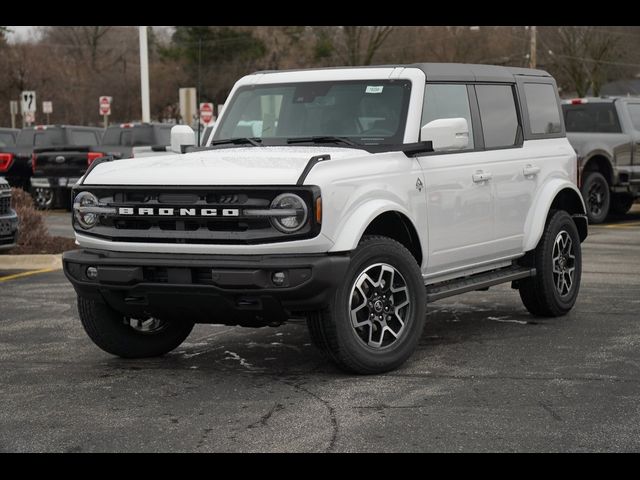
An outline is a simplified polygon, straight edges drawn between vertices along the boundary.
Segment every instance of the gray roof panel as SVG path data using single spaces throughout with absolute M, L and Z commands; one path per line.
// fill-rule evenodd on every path
M 547 71 L 526 68 L 510 67 L 480 64 L 446 63 L 417 63 L 411 64 L 372 65 L 366 66 L 350 66 L 319 68 L 302 69 L 258 71 L 253 73 L 275 73 L 289 71 L 322 70 L 331 69 L 388 68 L 404 67 L 407 68 L 418 68 L 424 72 L 428 81 L 467 81 L 490 82 L 513 82 L 517 76 L 552 77 Z

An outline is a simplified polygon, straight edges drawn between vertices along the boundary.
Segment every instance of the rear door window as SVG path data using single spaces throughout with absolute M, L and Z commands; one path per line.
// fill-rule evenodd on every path
M 502 148 L 515 146 L 517 139 L 517 135 L 519 123 L 515 102 L 513 87 L 510 85 L 476 85 L 476 91 L 477 95 L 485 146 L 485 148 Z
M 640 131 L 640 104 L 628 104 L 628 110 L 631 118 L 632 124 L 634 128 L 636 131 Z

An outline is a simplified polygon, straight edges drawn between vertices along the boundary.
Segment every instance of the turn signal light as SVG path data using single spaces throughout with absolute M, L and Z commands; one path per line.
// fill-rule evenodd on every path
M 105 156 L 105 154 L 100 152 L 89 152 L 87 157 L 88 165 L 89 166 L 97 159 Z
M 316 207 L 315 209 L 316 221 L 319 224 L 323 223 L 322 222 L 322 199 L 323 198 L 319 197 L 316 200 Z
M 0 172 L 4 172 L 8 171 L 11 166 L 13 162 L 13 154 L 9 153 L 0 153 Z

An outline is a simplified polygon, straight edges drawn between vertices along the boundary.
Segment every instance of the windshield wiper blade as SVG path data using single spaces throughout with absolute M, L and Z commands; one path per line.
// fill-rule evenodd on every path
M 309 137 L 300 137 L 288 138 L 287 141 L 288 144 L 302 143 L 329 143 L 344 144 L 357 147 L 362 147 L 362 145 L 358 143 L 353 141 L 346 137 L 332 136 L 311 136 Z
M 240 138 L 235 138 L 216 140 L 212 141 L 209 146 L 212 146 L 226 144 L 249 144 L 253 146 L 261 146 L 262 139 L 255 137 L 251 138 L 247 138 L 239 137 Z

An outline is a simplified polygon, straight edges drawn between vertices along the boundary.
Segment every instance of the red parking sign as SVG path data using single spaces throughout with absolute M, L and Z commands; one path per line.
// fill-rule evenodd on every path
M 99 114 L 103 116 L 110 115 L 111 113 L 111 105 L 112 97 L 108 96 L 102 96 L 100 97 L 99 98 Z

